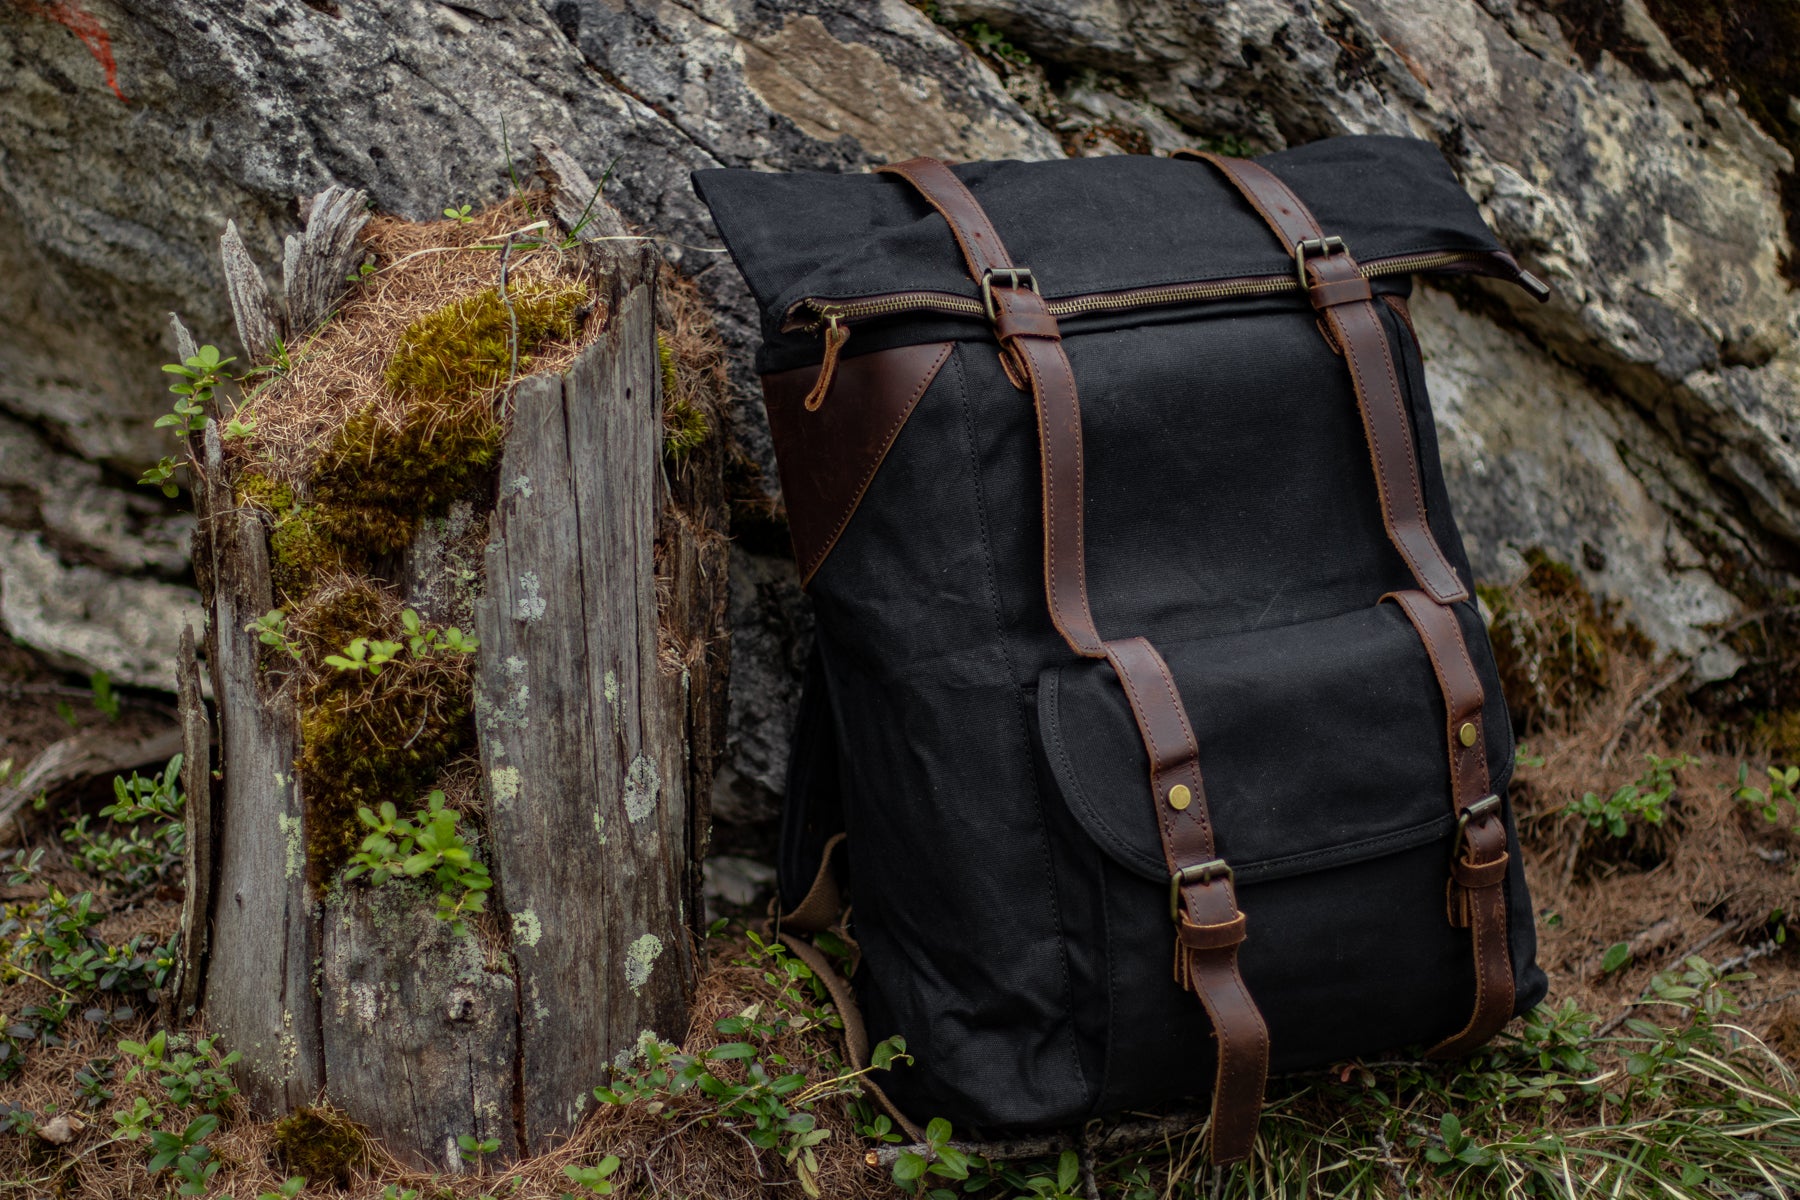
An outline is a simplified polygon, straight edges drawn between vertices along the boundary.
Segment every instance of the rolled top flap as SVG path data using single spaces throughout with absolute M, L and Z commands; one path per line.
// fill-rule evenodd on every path
M 1218 851 L 1243 883 L 1300 874 L 1389 854 L 1447 837 L 1454 826 L 1441 697 L 1423 644 L 1396 605 L 1381 604 L 1325 620 L 1162 647 L 1193 724 Z M 1107 663 L 1094 661 L 1050 669 L 1039 679 L 1038 720 L 1045 756 L 1068 808 L 1105 853 L 1130 871 L 1161 882 L 1169 878 L 1147 784 L 1147 761 L 1127 702 Z M 1487 729 L 1493 762 L 1509 763 L 1510 739 L 1502 718 Z M 1496 787 L 1504 788 L 1506 771 L 1496 771 Z
M 1031 268 L 1042 292 L 1052 298 L 1293 271 L 1293 258 L 1217 170 L 1199 162 L 1136 156 L 1034 162 L 1004 161 L 962 164 L 953 169 L 985 207 L 1016 263 Z M 935 291 L 975 298 L 979 293 L 940 217 L 900 178 L 873 174 L 779 173 L 719 168 L 694 173 L 695 184 L 763 311 L 765 339 L 777 339 L 782 318 L 809 297 L 841 299 L 908 291 Z M 1422 140 L 1387 136 L 1356 136 L 1323 140 L 1259 158 L 1305 200 L 1323 226 L 1363 262 L 1415 254 L 1456 253 L 1500 255 L 1495 274 L 1511 263 L 1433 144 Z

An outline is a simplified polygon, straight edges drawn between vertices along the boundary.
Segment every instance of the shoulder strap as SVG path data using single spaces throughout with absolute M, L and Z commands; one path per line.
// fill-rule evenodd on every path
M 1208 162 L 1220 170 L 1293 253 L 1302 284 L 1348 366 L 1373 461 L 1384 524 L 1391 540 L 1407 563 L 1420 589 L 1441 604 L 1468 598 L 1468 592 L 1429 527 L 1408 414 L 1390 347 L 1368 284 L 1341 239 L 1326 236 L 1304 203 L 1273 173 L 1253 162 L 1194 151 L 1179 151 L 1176 156 Z
M 1151 791 L 1171 880 L 1171 914 L 1177 923 L 1176 976 L 1183 986 L 1196 992 L 1212 1021 L 1218 1049 L 1210 1138 L 1212 1161 L 1231 1162 L 1247 1156 L 1254 1140 L 1268 1065 L 1268 1029 L 1241 977 L 1236 954 L 1245 932 L 1245 915 L 1237 908 L 1230 867 L 1217 858 L 1194 735 L 1167 664 L 1143 637 L 1109 641 L 1100 636 L 1089 605 L 1085 566 L 1082 429 L 1078 393 L 1056 320 L 1040 296 L 1029 268 L 1014 263 L 977 200 L 947 166 L 935 159 L 919 158 L 881 168 L 908 181 L 944 217 L 982 294 L 1011 377 L 1033 398 L 1038 423 L 1041 464 L 1046 599 L 1053 622 L 1075 654 L 1109 661 L 1128 698 L 1149 758 Z
M 1450 605 L 1469 596 L 1428 526 L 1410 424 L 1388 341 L 1366 280 L 1340 238 L 1327 236 L 1302 200 L 1269 170 L 1253 162 L 1194 151 L 1179 151 L 1176 156 L 1207 162 L 1221 171 L 1294 254 L 1300 279 L 1333 344 L 1346 359 L 1371 450 L 1386 528 L 1421 588 L 1386 595 L 1401 606 L 1426 648 L 1446 704 L 1446 735 L 1459 842 L 1446 892 L 1450 921 L 1471 931 L 1476 993 L 1473 1013 L 1464 1028 L 1431 1048 L 1432 1056 L 1447 1057 L 1469 1052 L 1485 1043 L 1510 1019 L 1514 998 L 1504 891 L 1508 860 L 1501 799 L 1491 793 L 1482 717 L 1484 697 L 1460 623 Z

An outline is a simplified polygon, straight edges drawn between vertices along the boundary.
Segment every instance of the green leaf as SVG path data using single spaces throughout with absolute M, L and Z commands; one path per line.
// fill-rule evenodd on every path
M 1615 972 L 1628 964 L 1633 956 L 1629 945 L 1623 941 L 1613 944 L 1607 948 L 1602 957 L 1602 968 L 1604 972 L 1609 973 Z
M 896 1183 L 903 1185 L 910 1184 L 920 1179 L 926 1171 L 927 1163 L 923 1157 L 913 1151 L 903 1151 L 897 1156 L 892 1169 L 892 1176 Z
M 951 1138 L 953 1131 L 951 1124 L 948 1120 L 938 1117 L 930 1120 L 925 1131 L 926 1143 L 935 1149 L 947 1144 Z
M 748 1043 L 740 1042 L 733 1042 L 720 1044 L 707 1051 L 706 1056 L 711 1059 L 720 1060 L 735 1060 L 752 1058 L 756 1053 L 756 1048 Z
M 1058 1190 L 1066 1193 L 1072 1191 L 1079 1176 L 1079 1158 L 1073 1150 L 1064 1150 L 1060 1157 L 1057 1170 L 1057 1180 Z

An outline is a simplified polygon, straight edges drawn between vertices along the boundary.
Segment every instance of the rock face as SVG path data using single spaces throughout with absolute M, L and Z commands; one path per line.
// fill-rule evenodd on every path
M 128 480 L 162 452 L 162 312 L 176 307 L 204 337 L 231 342 L 214 241 L 229 217 L 266 270 L 296 222 L 295 198 L 335 182 L 368 190 L 380 207 L 415 218 L 500 195 L 531 137 L 555 140 L 599 176 L 613 201 L 710 290 L 729 340 L 749 349 L 749 305 L 684 177 L 711 164 L 851 170 L 914 152 L 961 158 L 1156 151 L 1198 141 L 1251 152 L 1343 132 L 1412 133 L 1438 144 L 1505 240 L 1558 291 L 1542 309 L 1479 287 L 1417 299 L 1465 525 L 1480 571 L 1501 580 L 1534 545 L 1568 561 L 1666 648 L 1692 652 L 1755 591 L 1788 586 L 1800 551 L 1800 316 L 1785 270 L 1796 257 L 1780 195 L 1795 162 L 1719 81 L 1684 59 L 1640 0 L 1559 5 L 1529 0 L 937 0 L 932 15 L 898 0 L 248 0 L 11 0 L 0 12 L 0 403 L 0 619 L 14 635 L 131 682 L 164 682 L 185 601 L 181 518 Z M 735 556 L 733 748 L 721 807 L 752 823 L 770 811 L 805 621 L 777 556 Z M 746 354 L 739 354 L 742 511 L 772 499 L 773 470 Z

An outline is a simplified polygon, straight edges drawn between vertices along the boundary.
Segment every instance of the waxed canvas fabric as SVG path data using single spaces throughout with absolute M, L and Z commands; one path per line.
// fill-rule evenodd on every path
M 872 1039 L 901 1033 L 916 1061 L 882 1084 L 916 1119 L 945 1115 L 966 1131 L 1047 1127 L 1209 1092 L 1213 1051 L 1205 1010 L 1171 980 L 1173 933 L 1142 744 L 1111 667 L 1073 655 L 1045 611 L 1036 423 L 1030 397 L 1010 384 L 981 322 L 903 315 L 854 332 L 850 353 L 917 342 L 955 342 L 809 586 L 819 630 L 786 798 L 781 889 L 789 905 L 806 891 L 824 838 L 842 820 L 860 965 L 854 979 Z M 1468 1020 L 1474 989 L 1469 935 L 1445 920 L 1445 886 L 1454 833 L 1442 698 L 1418 635 L 1385 593 L 1414 585 L 1384 529 L 1351 380 L 1298 295 L 1109 314 L 1063 324 L 1083 412 L 1089 592 L 1103 636 L 1146 636 L 1166 657 L 1195 728 L 1220 854 L 1234 866 L 1249 933 L 1239 953 L 1246 982 L 1269 1024 L 1276 1071 L 1435 1042 Z M 957 166 L 1013 253 L 1053 296 L 1280 271 L 1293 260 L 1215 171 L 1191 161 L 1115 159 Z M 717 172 L 696 180 L 764 312 L 763 370 L 819 361 L 820 339 L 780 329 L 795 302 L 922 288 L 975 295 L 946 226 L 907 185 L 893 177 Z M 1348 137 L 1262 158 L 1363 261 L 1403 253 L 1499 249 L 1434 148 L 1408 139 Z M 1403 381 L 1432 529 L 1473 592 L 1443 479 L 1418 349 L 1400 316 L 1378 303 Z M 1487 696 L 1484 733 L 1493 789 L 1504 796 L 1515 751 L 1485 630 L 1472 600 L 1456 607 Z M 1517 1009 L 1534 1006 L 1545 992 L 1515 837 L 1507 891 Z M 1376 290 L 1404 295 L 1408 281 L 1392 277 Z

